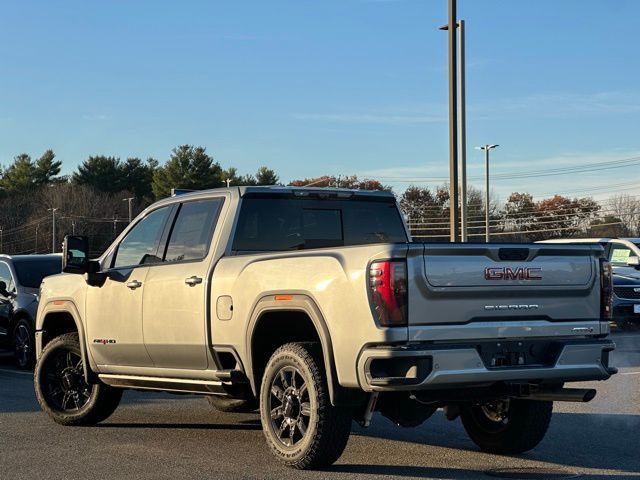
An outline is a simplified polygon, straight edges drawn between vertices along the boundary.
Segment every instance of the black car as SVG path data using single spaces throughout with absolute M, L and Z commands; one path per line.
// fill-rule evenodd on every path
M 18 255 L 14 256 L 0 255 L 0 348 L 10 349 L 14 352 L 16 364 L 20 368 L 26 369 L 32 367 L 35 357 L 35 344 L 34 333 L 35 317 L 38 306 L 38 294 L 40 285 L 44 277 L 60 273 L 62 268 L 62 255 L 51 255 Z

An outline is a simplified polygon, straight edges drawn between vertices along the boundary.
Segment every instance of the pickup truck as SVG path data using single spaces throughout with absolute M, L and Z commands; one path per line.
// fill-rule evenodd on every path
M 64 273 L 43 280 L 37 317 L 35 387 L 39 403 L 54 421 L 64 425 L 90 425 L 104 420 L 116 409 L 125 388 L 205 395 L 217 410 L 259 412 L 267 445 L 282 463 L 300 469 L 322 468 L 338 460 L 347 443 L 353 419 L 367 426 L 376 411 L 403 427 L 419 426 L 440 407 L 450 421 L 459 417 L 472 440 L 485 452 L 520 453 L 536 447 L 547 431 L 554 401 L 589 401 L 597 393 L 592 389 L 566 388 L 568 381 L 606 380 L 617 371 L 608 362 L 615 343 L 608 339 L 611 310 L 611 269 L 599 245 L 413 243 L 395 198 L 391 193 L 290 187 L 237 187 L 190 193 L 161 200 L 143 211 L 97 260 L 89 260 L 89 238 L 66 236 L 63 255 Z

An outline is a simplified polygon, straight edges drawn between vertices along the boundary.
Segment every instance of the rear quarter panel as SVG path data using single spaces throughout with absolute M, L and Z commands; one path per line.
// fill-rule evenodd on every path
M 358 387 L 356 367 L 358 355 L 364 344 L 371 343 L 407 342 L 407 328 L 380 328 L 374 320 L 369 302 L 366 271 L 372 259 L 403 258 L 406 254 L 406 245 L 369 245 L 361 246 L 254 255 L 227 256 L 221 259 L 216 266 L 212 286 L 212 344 L 217 345 L 233 345 L 246 365 L 248 353 L 245 340 L 250 334 L 249 323 L 256 305 L 262 298 L 279 294 L 301 294 L 310 297 L 318 308 L 329 333 L 339 382 L 343 386 Z M 219 296 L 231 296 L 233 300 L 233 314 L 231 320 L 220 320 L 214 307 Z

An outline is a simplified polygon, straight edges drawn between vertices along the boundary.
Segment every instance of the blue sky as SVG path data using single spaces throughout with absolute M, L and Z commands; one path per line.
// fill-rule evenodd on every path
M 234 1 L 3 1 L 0 25 L 0 162 L 6 165 L 21 151 L 36 156 L 49 147 L 55 150 L 67 174 L 90 154 L 168 158 L 172 147 L 185 143 L 204 145 L 223 167 L 235 166 L 242 172 L 253 172 L 262 164 L 276 169 L 284 181 L 327 174 L 357 174 L 381 179 L 400 192 L 410 183 L 433 185 L 448 174 L 446 35 L 437 28 L 446 22 L 446 0 Z M 492 155 L 492 171 L 498 174 L 621 159 L 640 155 L 640 65 L 634 21 L 640 17 L 640 2 L 592 0 L 459 0 L 459 15 L 467 24 L 467 81 L 469 176 L 482 175 L 482 155 L 471 147 L 485 142 L 502 144 Z M 625 168 L 581 174 L 493 182 L 492 189 L 503 201 L 511 190 L 526 190 L 538 195 L 553 193 L 588 194 L 593 187 L 611 186 L 596 193 L 604 197 L 617 190 L 634 193 L 637 165 Z

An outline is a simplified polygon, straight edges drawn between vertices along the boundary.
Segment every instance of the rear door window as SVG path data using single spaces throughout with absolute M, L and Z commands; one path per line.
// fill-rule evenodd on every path
M 181 206 L 170 235 L 164 261 L 169 262 L 185 261 L 202 259 L 207 255 L 213 231 L 224 199 L 219 198 L 199 201 L 186 202 Z

